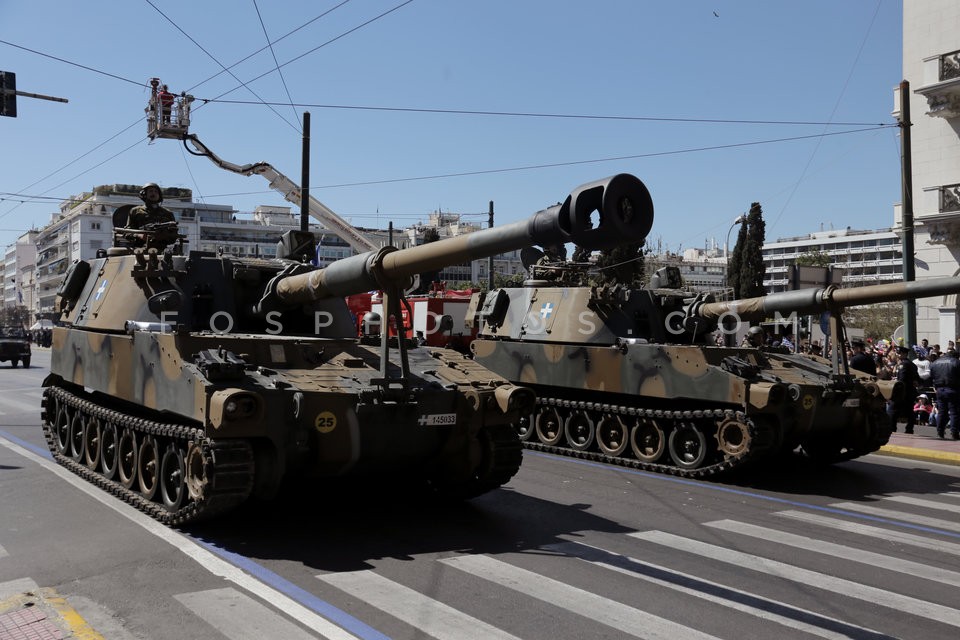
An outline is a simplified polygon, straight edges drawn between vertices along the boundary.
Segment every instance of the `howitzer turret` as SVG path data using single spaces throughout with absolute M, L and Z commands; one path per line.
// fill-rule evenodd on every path
M 471 346 L 477 363 L 537 393 L 537 409 L 516 425 L 525 447 L 693 477 L 725 472 L 743 464 L 799 449 L 818 461 L 835 462 L 874 452 L 887 442 L 893 426 L 885 409 L 902 398 L 901 383 L 868 376 L 847 367 L 841 310 L 850 306 L 960 293 L 960 277 L 843 289 L 835 287 L 800 290 L 726 302 L 684 289 L 678 268 L 666 267 L 654 274 L 646 287 L 571 285 L 570 272 L 584 267 L 567 263 L 549 267 L 562 273 L 552 280 L 530 280 L 522 287 L 495 290 L 476 296 L 468 319 L 480 332 Z M 720 346 L 728 317 L 734 330 L 742 322 L 770 320 L 830 311 L 831 357 L 804 356 L 781 346 Z
M 533 393 L 498 376 L 453 350 L 417 347 L 387 335 L 360 339 L 342 295 L 383 289 L 388 317 L 401 318 L 402 288 L 414 273 L 540 243 L 578 243 L 602 248 L 628 237 L 643 238 L 652 220 L 650 197 L 640 180 L 623 174 L 577 189 L 562 203 L 521 222 L 403 250 L 387 248 L 340 260 L 324 270 L 292 257 L 254 258 L 198 251 L 183 255 L 178 244 L 165 251 L 120 245 L 72 266 L 57 293 L 62 325 L 54 330 L 50 375 L 44 383 L 43 420 L 48 443 L 57 461 L 162 521 L 175 524 L 215 515 L 244 501 L 252 492 L 269 496 L 293 475 L 326 477 L 357 473 L 415 479 L 434 492 L 468 498 L 501 486 L 519 470 L 522 449 L 512 425 L 533 409 Z

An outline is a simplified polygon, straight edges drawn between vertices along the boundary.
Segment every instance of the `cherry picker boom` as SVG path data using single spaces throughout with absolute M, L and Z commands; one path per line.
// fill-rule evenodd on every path
M 286 200 L 297 206 L 301 203 L 301 187 L 267 162 L 239 165 L 223 160 L 202 143 L 196 135 L 189 133 L 190 115 L 190 106 L 194 98 L 184 93 L 177 95 L 169 94 L 157 77 L 150 80 L 151 90 L 151 99 L 146 109 L 148 134 L 151 140 L 162 138 L 182 140 L 187 151 L 194 155 L 206 157 L 222 169 L 246 176 L 261 175 L 269 182 L 269 186 L 283 195 Z M 358 253 L 380 249 L 362 233 L 311 195 L 308 199 L 308 212 L 328 230 L 346 242 Z

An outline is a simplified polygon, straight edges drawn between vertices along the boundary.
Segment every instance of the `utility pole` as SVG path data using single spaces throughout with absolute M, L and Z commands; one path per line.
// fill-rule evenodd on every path
M 300 231 L 309 231 L 309 180 L 310 158 L 310 113 L 305 111 L 303 115 L 302 170 L 300 200 Z
M 902 240 L 902 266 L 904 282 L 915 281 L 914 245 L 914 217 L 912 189 L 912 159 L 909 81 L 903 80 L 899 86 L 900 108 L 901 157 L 902 191 L 901 222 L 903 235 Z M 912 299 L 908 299 L 903 302 L 904 334 L 905 347 L 917 344 L 916 323 L 916 302 Z
M 488 259 L 488 291 L 492 291 L 494 287 L 494 257 L 490 256 Z M 489 201 L 488 228 L 492 228 L 494 225 L 494 201 Z

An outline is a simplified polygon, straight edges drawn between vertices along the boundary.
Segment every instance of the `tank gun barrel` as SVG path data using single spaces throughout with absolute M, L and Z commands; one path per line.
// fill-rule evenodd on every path
M 283 278 L 276 285 L 276 294 L 285 305 L 300 304 L 328 297 L 344 296 L 383 287 L 388 284 L 401 284 L 416 274 L 535 245 L 547 246 L 571 243 L 590 249 L 601 249 L 645 239 L 653 223 L 653 206 L 651 196 L 643 183 L 632 174 L 620 174 L 577 187 L 562 203 L 538 212 L 526 220 L 400 250 L 389 247 L 339 260 L 326 268 Z
M 960 277 L 941 277 L 908 282 L 892 283 L 849 288 L 828 287 L 803 289 L 775 293 L 765 296 L 722 302 L 698 302 L 690 310 L 690 315 L 710 319 L 718 319 L 722 316 L 733 315 L 748 321 L 762 320 L 779 313 L 813 314 L 853 306 L 931 297 L 950 294 L 960 293 Z

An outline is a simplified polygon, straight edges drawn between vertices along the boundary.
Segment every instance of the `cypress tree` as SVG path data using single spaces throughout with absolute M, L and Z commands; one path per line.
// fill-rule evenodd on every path
M 430 292 L 433 283 L 439 279 L 440 274 L 439 270 L 420 273 L 420 283 L 414 294 L 425 294 Z M 435 227 L 429 227 L 424 230 L 423 237 L 421 244 L 428 244 L 440 240 L 440 235 L 438 231 Z
M 726 287 L 733 287 L 733 297 L 737 299 L 741 298 L 740 291 L 740 276 L 742 269 L 742 259 L 743 249 L 746 243 L 747 231 L 747 223 L 742 223 L 738 231 L 737 240 L 732 251 L 729 255 L 727 270 Z
M 746 224 L 745 240 L 741 249 L 739 269 L 739 291 L 737 297 L 745 298 L 763 296 L 765 292 L 763 281 L 765 274 L 765 266 L 763 262 L 762 249 L 765 239 L 765 223 L 762 218 L 762 210 L 759 203 L 755 202 L 751 205 Z
M 599 282 L 611 284 L 617 283 L 629 286 L 639 287 L 643 285 L 644 275 L 644 255 L 643 251 L 644 241 L 621 245 L 601 251 L 596 264 L 600 270 Z

